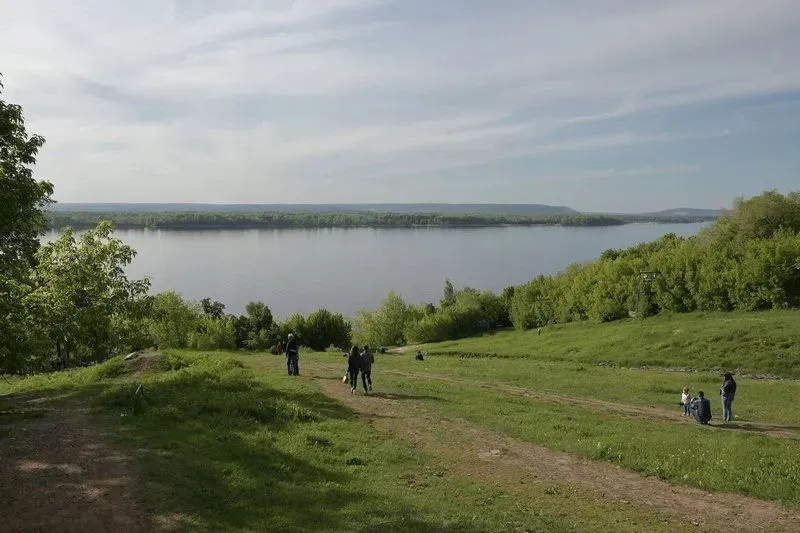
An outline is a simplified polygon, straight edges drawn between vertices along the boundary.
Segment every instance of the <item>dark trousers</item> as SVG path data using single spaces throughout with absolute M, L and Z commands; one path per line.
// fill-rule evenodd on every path
M 366 390 L 367 392 L 369 386 L 370 390 L 372 386 L 371 375 L 371 370 L 362 370 L 362 380 L 365 392 Z
M 351 388 L 354 389 L 357 387 L 358 383 L 358 378 L 359 370 L 357 369 L 351 370 L 353 369 L 349 370 L 348 369 L 349 376 L 349 380 Z
M 299 356 L 287 356 L 287 369 L 289 375 L 299 375 Z

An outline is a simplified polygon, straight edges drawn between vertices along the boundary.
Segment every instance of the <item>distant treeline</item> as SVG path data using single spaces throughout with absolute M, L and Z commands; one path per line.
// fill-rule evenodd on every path
M 118 229 L 142 229 L 146 228 L 183 230 L 228 229 L 334 228 L 385 227 L 483 227 L 509 225 L 518 226 L 553 226 L 586 227 L 616 226 L 631 223 L 653 222 L 664 223 L 686 223 L 712 221 L 715 217 L 699 216 L 617 215 L 587 214 L 553 215 L 514 215 L 362 212 L 358 213 L 288 213 L 268 212 L 228 213 L 193 212 L 151 213 L 113 212 L 48 212 L 46 216 L 51 229 L 70 227 L 77 229 L 94 228 L 100 221 L 108 220 Z

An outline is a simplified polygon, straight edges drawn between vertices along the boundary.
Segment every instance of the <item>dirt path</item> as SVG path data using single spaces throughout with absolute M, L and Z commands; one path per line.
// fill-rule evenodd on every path
M 139 509 L 130 458 L 109 446 L 110 435 L 90 419 L 85 409 L 69 399 L 44 400 L 31 397 L 17 396 L 3 398 L 16 406 L 42 409 L 45 413 L 39 418 L 16 422 L 8 428 L 10 434 L 0 439 L 0 500 L 1 504 L 0 532 L 138 532 L 153 531 L 158 529 Z
M 684 422 L 689 421 L 677 410 L 668 410 L 653 406 L 638 406 L 615 401 L 602 400 L 589 397 L 575 396 L 493 382 L 489 384 L 480 381 L 428 373 L 407 371 L 386 371 L 383 373 L 398 375 L 415 379 L 422 379 L 448 382 L 468 386 L 502 391 L 514 395 L 523 396 L 550 403 L 567 404 L 605 412 L 617 416 L 629 416 L 639 419 L 643 418 Z M 800 439 L 800 427 L 749 421 L 728 423 L 724 426 L 717 426 L 712 422 L 711 427 L 716 429 L 725 431 L 734 430 L 745 431 L 773 437 Z
M 581 487 L 595 493 L 598 500 L 628 503 L 668 515 L 684 529 L 711 531 L 800 531 L 800 512 L 782 508 L 772 503 L 734 494 L 712 493 L 689 487 L 673 485 L 655 478 L 645 477 L 609 463 L 591 461 L 575 455 L 559 452 L 487 430 L 463 420 L 443 420 L 412 398 L 376 391 L 372 396 L 350 395 L 348 388 L 329 376 L 340 369 L 315 364 L 310 374 L 325 394 L 346 404 L 358 412 L 379 430 L 404 436 L 422 450 L 452 459 L 458 470 L 454 474 L 476 476 L 504 487 L 518 487 L 522 484 L 542 482 Z

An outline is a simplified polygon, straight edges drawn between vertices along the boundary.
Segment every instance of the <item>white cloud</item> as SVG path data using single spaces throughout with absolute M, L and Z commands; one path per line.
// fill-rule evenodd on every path
M 174 1 L 148 0 L 137 2 L 0 0 L 0 57 L 8 98 L 24 105 L 31 129 L 48 137 L 39 169 L 53 180 L 62 200 L 209 200 L 224 195 L 228 201 L 327 201 L 315 193 L 317 180 L 375 180 L 383 184 L 386 202 L 402 189 L 402 176 L 481 165 L 513 158 L 534 158 L 722 138 L 725 124 L 658 126 L 636 121 L 639 113 L 799 90 L 800 9 L 790 0 L 669 1 L 656 3 L 627 1 L 543 3 L 506 1 L 467 4 L 454 0 L 433 3 L 420 0 Z M 645 175 L 642 165 L 624 166 Z M 597 172 L 587 161 L 583 173 Z

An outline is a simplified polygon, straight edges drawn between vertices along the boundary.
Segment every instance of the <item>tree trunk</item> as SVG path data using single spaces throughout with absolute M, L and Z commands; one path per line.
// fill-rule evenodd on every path
M 66 367 L 65 366 L 62 353 L 62 349 L 60 341 L 56 341 L 56 345 L 57 357 L 58 360 L 62 370 Z

